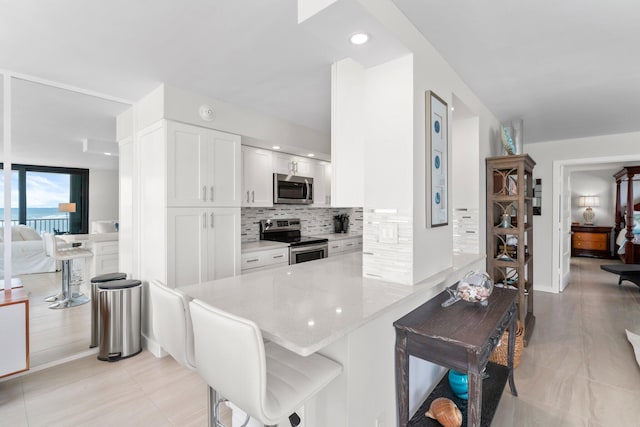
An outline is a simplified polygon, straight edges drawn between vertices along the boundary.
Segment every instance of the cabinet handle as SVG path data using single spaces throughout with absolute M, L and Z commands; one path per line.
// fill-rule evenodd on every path
M 251 191 L 252 195 L 252 203 L 255 203 L 255 191 L 253 190 Z
M 211 213 L 210 216 L 211 224 L 211 228 L 214 228 L 214 213 Z
M 210 199 L 213 203 L 214 199 L 214 188 L 213 184 L 210 188 Z
M 285 256 L 281 254 L 282 255 L 279 255 L 273 256 L 273 259 L 282 258 Z
M 207 227 L 207 222 L 206 213 L 203 213 L 203 228 L 206 229 Z
M 206 201 L 206 197 L 207 193 L 206 190 L 206 186 L 203 186 L 203 201 Z
M 247 191 L 247 200 L 246 200 L 248 204 L 250 201 L 250 196 L 249 198 L 250 193 L 251 192 Z
M 259 261 L 259 259 L 248 259 L 246 262 L 248 263 L 255 262 Z

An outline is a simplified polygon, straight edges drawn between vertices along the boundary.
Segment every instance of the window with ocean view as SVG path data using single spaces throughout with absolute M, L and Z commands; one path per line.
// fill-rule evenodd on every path
M 12 224 L 23 224 L 35 229 L 39 233 L 46 232 L 59 234 L 64 233 L 88 233 L 88 187 L 89 173 L 87 169 L 63 168 L 26 165 L 12 165 L 12 183 L 11 212 Z M 0 197 L 4 196 L 4 176 L 0 173 Z M 60 204 L 66 204 L 66 211 L 61 211 Z M 4 214 L 4 209 L 0 209 L 0 219 Z M 0 220 L 2 226 L 4 221 Z

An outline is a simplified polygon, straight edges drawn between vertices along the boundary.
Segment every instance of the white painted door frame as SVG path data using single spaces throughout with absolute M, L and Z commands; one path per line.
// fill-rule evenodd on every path
M 572 166 L 577 166 L 607 163 L 632 162 L 640 160 L 639 156 L 637 155 L 625 155 L 564 160 L 559 160 L 553 161 L 552 198 L 552 238 L 554 243 L 552 253 L 552 280 L 551 287 L 553 292 L 558 293 L 562 291 L 562 278 L 567 276 L 570 271 L 564 271 L 563 265 L 569 265 L 569 263 L 563 263 L 561 259 L 561 240 L 565 233 L 570 233 L 570 224 L 564 226 L 562 222 L 561 201 L 565 198 L 564 190 L 565 188 L 563 178 L 567 172 L 565 168 Z

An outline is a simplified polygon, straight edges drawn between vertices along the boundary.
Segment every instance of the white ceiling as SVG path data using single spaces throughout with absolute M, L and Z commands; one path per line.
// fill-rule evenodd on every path
M 296 0 L 193 0 L 182 2 L 171 0 L 111 0 L 107 2 L 67 0 L 48 2 L 33 0 L 0 0 L 0 68 L 47 79 L 135 101 L 163 83 L 268 114 L 329 133 L 330 123 L 330 63 L 349 56 L 369 67 L 408 52 L 354 0 L 342 0 L 305 23 L 297 24 Z M 485 104 L 502 122 L 521 117 L 525 125 L 525 143 L 640 130 L 640 56 L 635 53 L 640 41 L 639 5 L 632 0 L 607 2 L 577 0 L 521 2 L 506 0 L 449 1 L 393 0 L 448 61 Z M 70 105 L 66 95 L 39 88 L 14 90 L 17 109 L 14 127 L 14 152 L 19 153 L 21 144 L 49 143 L 50 156 L 64 151 L 53 149 L 55 141 L 64 139 L 69 147 L 81 147 L 81 138 L 112 140 L 116 137 L 104 134 L 104 124 L 127 106 L 101 104 L 72 96 L 75 108 L 59 108 L 55 105 Z M 356 48 L 345 41 L 355 31 L 365 31 L 373 35 L 370 43 Z M 109 167 L 105 162 L 83 157 L 88 167 L 95 160 L 100 167 Z
M 503 0 L 392 0 L 434 46 L 490 110 L 503 122 L 523 118 L 525 143 L 640 131 L 640 56 L 637 52 L 640 45 L 640 2 L 632 0 L 547 0 L 525 1 Z

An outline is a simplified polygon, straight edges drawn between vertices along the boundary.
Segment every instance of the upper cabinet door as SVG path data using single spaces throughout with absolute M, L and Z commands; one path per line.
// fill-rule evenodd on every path
M 242 160 L 243 178 L 242 201 L 242 206 L 255 207 L 271 207 L 273 204 L 273 189 L 272 152 L 267 150 L 246 146 L 242 146 Z
M 275 173 L 287 175 L 295 175 L 295 164 L 293 160 L 293 156 L 283 153 L 274 153 L 273 158 L 273 172 Z
M 240 136 L 228 134 L 199 127 L 172 122 L 167 122 L 167 129 L 167 194 L 167 204 L 171 207 L 205 206 L 228 207 L 240 207 L 240 180 Z
M 314 161 L 303 157 L 294 157 L 293 161 L 294 161 L 295 172 L 294 175 L 306 177 L 314 177 Z
M 208 138 L 207 129 L 173 122 L 167 122 L 167 206 L 200 206 L 205 204 L 208 190 L 207 163 Z M 162 183 L 158 183 L 158 188 L 162 188 Z M 163 164 L 157 167 L 162 168 Z
M 325 207 L 331 206 L 331 164 L 327 162 L 319 161 L 315 162 L 314 185 L 314 206 L 320 206 Z
M 208 155 L 209 159 L 208 163 L 209 185 L 207 200 L 208 205 L 220 207 L 240 207 L 241 203 L 241 148 L 239 136 L 216 131 L 210 131 Z
M 294 156 L 284 153 L 274 154 L 273 169 L 275 173 L 308 177 L 313 177 L 313 167 L 312 160 L 302 157 Z

